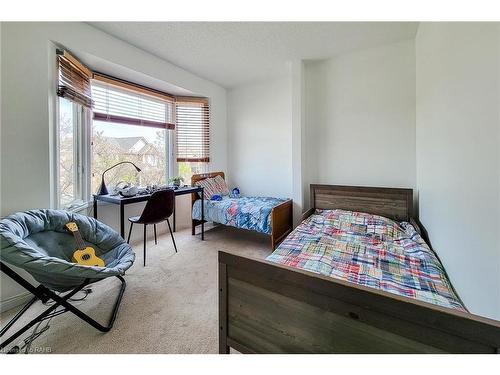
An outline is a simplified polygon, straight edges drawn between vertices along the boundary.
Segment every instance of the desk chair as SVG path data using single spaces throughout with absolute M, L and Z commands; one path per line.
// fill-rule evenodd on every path
M 168 226 L 174 247 L 176 254 L 177 252 L 176 244 L 168 217 L 169 218 L 172 214 L 174 209 L 175 199 L 174 191 L 170 189 L 154 192 L 147 202 L 141 215 L 137 216 L 129 217 L 130 225 L 129 233 L 127 243 L 129 243 L 133 226 L 133 224 L 144 224 L 144 267 L 146 264 L 146 229 L 147 225 L 154 225 L 154 230 L 155 244 L 157 244 L 156 224 L 163 221 L 167 221 Z

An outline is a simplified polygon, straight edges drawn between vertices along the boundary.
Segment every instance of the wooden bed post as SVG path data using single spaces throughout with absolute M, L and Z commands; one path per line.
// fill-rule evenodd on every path
M 229 354 L 230 350 L 229 346 L 227 344 L 227 283 L 227 275 L 226 264 L 222 263 L 219 263 L 219 323 L 218 327 L 219 333 L 219 354 Z
M 271 247 L 274 251 L 279 243 L 292 231 L 293 227 L 293 204 L 292 200 L 288 200 L 273 208 L 271 212 Z

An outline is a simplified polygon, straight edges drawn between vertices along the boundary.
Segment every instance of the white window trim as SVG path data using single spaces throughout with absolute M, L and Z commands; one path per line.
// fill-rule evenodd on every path
M 77 142 L 75 150 L 74 159 L 76 164 L 75 171 L 75 179 L 78 199 L 68 206 L 64 207 L 60 206 L 60 175 L 59 160 L 60 156 L 59 151 L 59 141 L 60 137 L 59 130 L 59 97 L 56 96 L 55 114 L 54 149 L 52 154 L 55 155 L 53 163 L 54 170 L 53 183 L 53 190 L 55 195 L 51 203 L 51 207 L 58 209 L 65 209 L 71 211 L 77 211 L 87 207 L 91 201 L 90 182 L 91 175 L 90 168 L 85 166 L 91 166 L 91 133 L 91 129 L 90 125 L 91 117 L 91 110 L 73 102 L 73 111 L 77 111 L 76 122 L 73 137 Z
M 48 64 L 53 67 L 49 72 L 49 82 L 54 82 L 54 85 L 49 85 L 49 116 L 53 116 L 50 119 L 49 136 L 50 140 L 49 145 L 49 160 L 50 182 L 51 180 L 50 188 L 49 207 L 53 209 L 57 208 L 59 200 L 58 191 L 59 186 L 58 173 L 59 155 L 58 157 L 59 143 L 58 131 L 59 127 L 59 98 L 57 94 L 58 76 L 58 69 L 57 64 Z M 54 43 L 49 43 L 49 61 L 56 61 L 57 57 L 56 51 L 57 47 Z
M 79 195 L 83 198 L 81 202 L 71 205 L 69 209 L 80 209 L 85 207 L 91 202 L 91 169 L 90 171 L 91 162 L 91 110 L 87 108 L 80 106 L 81 112 L 78 117 L 77 128 L 78 145 L 77 149 L 79 153 L 76 158 L 77 162 L 77 174 L 76 178 L 78 182 Z
M 166 170 L 167 179 L 166 183 L 168 184 L 171 177 L 176 176 L 177 166 L 175 155 L 175 129 L 173 130 L 167 131 L 167 136 L 165 137 L 166 145 L 168 152 L 167 159 L 167 172 Z

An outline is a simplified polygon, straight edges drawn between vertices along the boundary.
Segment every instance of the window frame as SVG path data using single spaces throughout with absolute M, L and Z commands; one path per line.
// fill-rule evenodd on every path
M 55 153 L 56 157 L 54 162 L 55 168 L 55 201 L 52 206 L 58 209 L 65 209 L 71 211 L 77 211 L 87 207 L 90 203 L 90 175 L 86 169 L 91 161 L 90 148 L 90 135 L 88 130 L 90 123 L 90 117 L 91 110 L 85 107 L 80 104 L 67 99 L 56 96 L 55 137 Z M 71 102 L 73 115 L 76 120 L 73 126 L 73 159 L 76 166 L 74 169 L 75 198 L 72 203 L 66 206 L 61 205 L 60 174 L 60 100 L 67 100 Z
M 175 114 L 176 148 L 176 162 L 185 162 L 189 163 L 193 162 L 198 163 L 203 163 L 207 165 L 210 163 L 210 103 L 208 98 L 196 97 L 179 97 L 176 98 L 174 116 Z M 200 154 L 198 157 L 191 157 L 186 154 L 186 148 L 188 148 L 186 142 L 180 142 L 181 146 L 181 152 L 178 148 L 179 144 L 179 138 L 185 138 L 185 134 L 192 133 L 192 127 L 196 125 L 196 120 L 193 116 L 193 109 L 199 107 L 200 109 L 200 121 L 199 122 L 201 131 L 200 138 L 200 146 L 199 150 Z M 184 121 L 182 126 L 179 126 L 179 119 L 181 116 Z M 180 128 L 182 129 L 181 135 L 178 134 Z M 184 108 L 181 110 L 178 108 Z
M 201 97 L 194 97 L 178 96 L 176 98 L 175 113 L 175 156 L 174 154 L 176 176 L 184 177 L 180 170 L 180 164 L 186 164 L 190 165 L 191 172 L 191 176 L 197 173 L 209 173 L 211 162 L 211 131 L 210 127 L 211 121 L 211 107 L 209 98 Z M 179 130 L 179 117 L 177 111 L 179 107 L 188 107 L 192 105 L 191 103 L 196 104 L 201 106 L 201 148 L 203 157 L 190 159 L 189 157 L 179 157 L 178 142 L 179 136 L 177 133 Z M 199 170 L 193 172 L 193 165 L 200 166 Z M 186 111 L 191 111 L 188 109 L 183 109 L 183 115 L 186 116 Z M 192 181 L 184 181 L 184 183 L 188 184 Z M 209 140 L 204 141 L 205 137 Z M 204 160 L 195 160 L 197 159 L 206 159 Z

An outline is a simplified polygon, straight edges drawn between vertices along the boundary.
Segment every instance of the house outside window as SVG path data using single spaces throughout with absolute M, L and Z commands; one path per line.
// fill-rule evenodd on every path
M 165 185 L 168 181 L 168 137 L 167 130 L 147 128 L 139 126 L 118 124 L 111 122 L 103 122 L 94 120 L 92 125 L 92 191 L 97 191 L 100 185 L 102 172 L 111 166 L 122 161 L 131 161 L 142 169 L 139 173 L 131 166 L 127 164 L 121 165 L 109 171 L 106 175 L 107 185 L 113 187 L 122 182 L 140 186 L 153 185 Z

